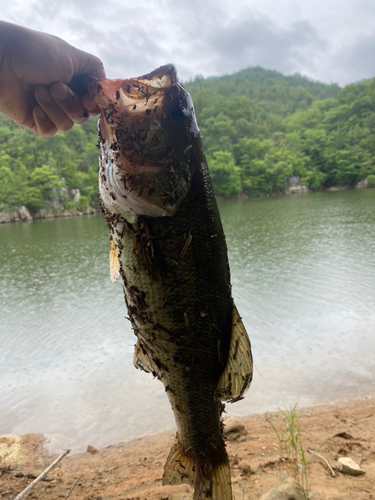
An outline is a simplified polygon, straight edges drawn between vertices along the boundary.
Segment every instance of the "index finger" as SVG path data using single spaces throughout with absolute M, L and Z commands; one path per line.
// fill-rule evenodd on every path
M 69 83 L 68 86 L 73 92 L 77 96 L 81 99 L 81 103 L 87 112 L 92 115 L 98 114 L 100 113 L 100 109 L 90 94 L 89 90 L 93 82 L 97 81 L 97 78 L 94 78 L 87 75 L 75 75 Z

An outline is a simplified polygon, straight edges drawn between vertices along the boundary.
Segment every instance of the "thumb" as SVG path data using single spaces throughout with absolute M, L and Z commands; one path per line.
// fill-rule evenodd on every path
M 102 61 L 96 56 L 71 46 L 72 50 L 71 56 L 73 61 L 74 69 L 74 75 L 85 75 L 99 79 L 104 78 L 106 76 Z

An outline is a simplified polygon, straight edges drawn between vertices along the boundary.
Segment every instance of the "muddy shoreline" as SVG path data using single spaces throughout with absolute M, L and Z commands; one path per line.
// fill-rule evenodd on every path
M 69 496 L 69 500 L 191 500 L 192 490 L 188 485 L 162 487 L 161 480 L 164 464 L 175 436 L 175 430 L 122 442 L 97 450 L 93 441 L 91 451 L 67 456 L 49 475 L 48 482 L 39 482 L 27 497 L 40 500 L 63 499 L 76 483 Z M 311 490 L 315 491 L 314 498 L 337 500 L 363 500 L 375 498 L 375 397 L 360 401 L 352 401 L 307 408 L 299 410 L 302 439 L 305 451 L 316 449 L 324 443 L 319 452 L 334 467 L 338 457 L 351 457 L 366 471 L 364 475 L 354 477 L 337 472 L 334 478 L 321 458 L 314 456 L 308 466 L 308 478 Z M 276 438 L 270 423 L 276 426 L 281 424 L 280 412 L 274 412 L 238 418 L 245 428 L 245 432 L 227 440 L 227 448 L 230 460 L 234 495 L 237 500 L 258 499 L 278 482 L 285 473 L 293 474 L 293 468 L 280 458 L 280 454 L 275 450 Z M 58 455 L 49 455 L 43 447 L 44 435 L 30 434 L 22 437 L 0 436 L 0 495 L 2 499 L 13 500 L 18 493 L 52 462 Z

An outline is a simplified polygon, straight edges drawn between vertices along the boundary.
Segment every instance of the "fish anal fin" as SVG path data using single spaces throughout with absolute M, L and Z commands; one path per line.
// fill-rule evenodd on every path
M 183 450 L 179 442 L 177 435 L 168 457 L 164 470 L 162 485 L 171 485 L 188 484 L 194 487 L 194 493 L 193 500 L 232 500 L 231 477 L 228 457 L 224 445 L 220 452 L 216 452 L 214 457 L 208 458 L 204 460 L 199 460 L 190 455 Z
M 196 474 L 196 464 L 193 458 L 184 453 L 178 439 L 178 435 L 176 435 L 175 443 L 172 446 L 165 465 L 162 482 L 163 485 L 171 485 L 188 484 L 193 487 L 194 485 Z
M 112 282 L 115 282 L 119 275 L 119 271 L 120 269 L 118 257 L 117 252 L 113 238 L 111 236 L 110 243 L 109 257 L 110 271 L 110 278 Z
M 133 359 L 133 364 L 136 368 L 144 371 L 147 373 L 153 373 L 154 376 L 158 377 L 159 372 L 158 368 L 152 359 L 148 354 L 145 348 L 144 349 L 138 340 L 135 345 Z
M 232 330 L 227 363 L 220 377 L 216 392 L 217 399 L 224 401 L 229 401 L 233 402 L 241 398 L 248 389 L 252 379 L 253 365 L 250 341 L 235 304 L 233 302 L 232 317 Z

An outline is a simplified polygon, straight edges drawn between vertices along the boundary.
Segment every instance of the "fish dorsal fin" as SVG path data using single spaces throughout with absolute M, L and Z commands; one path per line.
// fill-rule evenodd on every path
M 112 237 L 111 236 L 110 241 L 109 259 L 110 269 L 110 278 L 112 282 L 115 282 L 119 275 L 119 262 L 117 253 L 114 241 Z
M 235 304 L 233 302 L 232 315 L 232 330 L 227 363 L 220 377 L 216 392 L 216 397 L 221 400 L 234 402 L 241 398 L 249 387 L 252 379 L 253 367 L 251 348 L 250 341 Z

